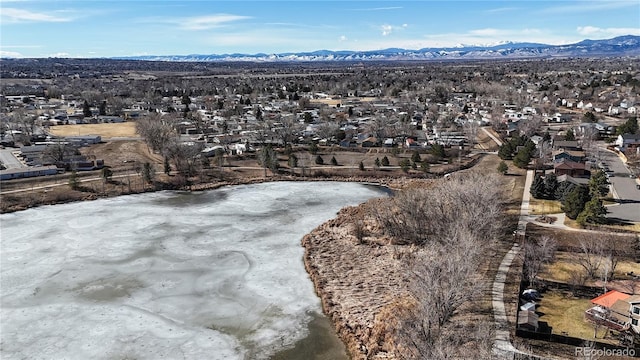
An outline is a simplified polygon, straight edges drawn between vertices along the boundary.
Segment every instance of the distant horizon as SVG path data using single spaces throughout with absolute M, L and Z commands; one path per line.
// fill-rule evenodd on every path
M 377 51 L 392 48 L 415 50 L 426 48 L 453 48 L 461 45 L 484 46 L 508 42 L 554 45 L 569 45 L 585 40 L 603 40 L 625 35 L 640 36 L 640 2 L 634 0 L 494 1 L 448 1 L 436 0 L 414 1 L 274 1 L 230 1 L 166 0 L 158 1 L 0 0 L 0 56 L 18 58 L 100 58 L 205 54 L 274 54 L 322 51 Z

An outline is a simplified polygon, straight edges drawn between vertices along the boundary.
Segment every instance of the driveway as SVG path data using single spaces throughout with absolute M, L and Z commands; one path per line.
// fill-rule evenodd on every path
M 608 211 L 607 217 L 614 218 L 634 222 L 640 222 L 640 190 L 636 188 L 636 184 L 635 179 L 629 177 L 630 172 L 620 158 L 613 151 L 604 151 L 601 154 L 604 164 L 608 166 L 611 171 L 609 180 L 612 185 L 614 196 L 620 204 L 607 207 Z

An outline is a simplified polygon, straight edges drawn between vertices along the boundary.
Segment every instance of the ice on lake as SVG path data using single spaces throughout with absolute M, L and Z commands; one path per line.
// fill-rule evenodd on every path
M 3 359 L 102 359 L 125 358 L 150 359 L 244 359 L 267 358 L 308 336 L 308 323 L 321 312 L 320 304 L 303 265 L 300 239 L 316 226 L 333 217 L 340 208 L 385 195 L 379 189 L 353 183 L 277 182 L 233 187 L 198 193 L 165 192 L 43 207 L 0 216 L 1 228 L 0 282 L 1 294 L 1 354 Z

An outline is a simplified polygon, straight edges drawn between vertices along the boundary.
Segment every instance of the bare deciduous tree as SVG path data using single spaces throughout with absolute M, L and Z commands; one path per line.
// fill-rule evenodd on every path
M 543 236 L 536 240 L 531 239 L 524 244 L 524 248 L 522 253 L 524 258 L 523 265 L 526 276 L 530 284 L 534 284 L 537 276 L 540 272 L 544 264 L 552 261 L 555 256 L 555 252 L 557 245 L 557 243 L 555 239 L 548 236 Z
M 169 118 L 164 118 L 157 114 L 153 114 L 136 121 L 136 130 L 145 140 L 145 141 L 152 151 L 163 153 L 166 146 L 176 139 L 178 135 L 173 124 L 173 120 Z
M 586 235 L 579 240 L 580 251 L 574 258 L 575 263 L 582 267 L 585 271 L 588 277 L 592 278 L 596 278 L 602 263 L 602 256 L 604 249 L 602 241 L 593 235 Z

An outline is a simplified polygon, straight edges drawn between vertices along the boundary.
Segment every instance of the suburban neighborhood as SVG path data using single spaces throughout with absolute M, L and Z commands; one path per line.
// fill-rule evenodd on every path
M 523 61 L 508 67 L 503 62 L 421 63 L 367 63 L 260 66 L 200 64 L 197 72 L 186 63 L 154 63 L 155 70 L 139 70 L 126 61 L 41 59 L 34 64 L 2 59 L 0 97 L 0 175 L 3 214 L 47 204 L 161 190 L 205 190 L 227 185 L 265 181 L 338 180 L 426 188 L 466 177 L 469 170 L 500 177 L 507 198 L 499 243 L 485 265 L 497 269 L 484 280 L 497 281 L 505 290 L 492 301 L 505 304 L 504 324 L 495 309 L 489 311 L 498 350 L 538 358 L 554 355 L 570 357 L 573 347 L 587 345 L 594 348 L 639 349 L 640 339 L 640 134 L 636 112 L 640 109 L 640 60 L 626 57 L 624 63 L 614 59 L 558 59 Z M 361 220 L 358 244 L 367 244 L 365 233 L 377 228 L 366 221 L 384 221 L 370 213 Z M 499 266 L 503 258 L 510 258 L 505 267 Z M 374 248 L 383 243 L 370 240 Z

